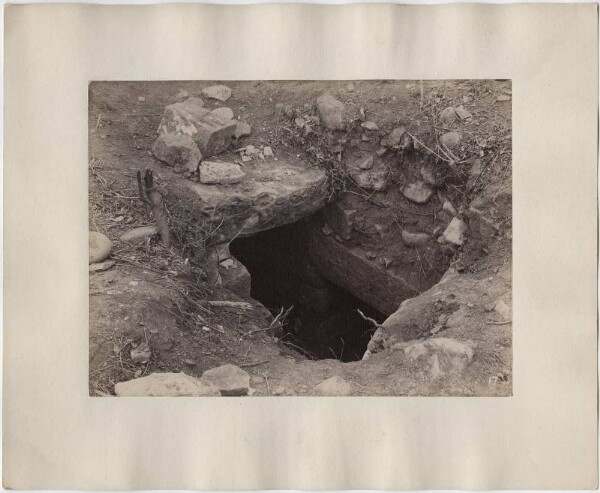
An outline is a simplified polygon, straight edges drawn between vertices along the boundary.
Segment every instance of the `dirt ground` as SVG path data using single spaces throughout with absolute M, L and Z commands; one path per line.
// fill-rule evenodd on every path
M 151 150 L 165 106 L 177 101 L 182 92 L 201 97 L 202 88 L 217 82 L 92 82 L 89 91 L 89 230 L 103 232 L 113 241 L 112 270 L 90 273 L 90 396 L 114 395 L 114 384 L 158 371 L 180 372 L 199 377 L 205 370 L 230 362 L 250 372 L 255 395 L 304 395 L 325 378 L 339 374 L 356 385 L 357 395 L 510 395 L 512 386 L 512 324 L 491 320 L 489 307 L 499 296 L 511 300 L 511 87 L 509 81 L 452 81 L 224 82 L 234 94 L 226 103 L 203 99 L 209 109 L 224 105 L 252 126 L 252 134 L 235 142 L 221 158 L 235 160 L 239 157 L 235 150 L 247 144 L 272 146 L 275 154 L 301 166 L 318 166 L 329 173 L 332 196 L 350 202 L 367 224 L 382 223 L 389 233 L 383 241 L 375 231 L 364 231 L 351 246 L 383 255 L 392 255 L 396 266 L 413 266 L 423 272 L 414 279 L 424 307 L 415 334 L 422 338 L 439 313 L 426 316 L 435 301 L 427 289 L 440 279 L 449 266 L 462 273 L 462 281 L 455 285 L 460 326 L 447 328 L 448 337 L 475 342 L 479 350 L 463 376 L 425 383 L 414 378 L 392 350 L 376 353 L 368 361 L 349 363 L 332 360 L 312 361 L 282 341 L 272 314 L 255 301 L 251 310 L 211 307 L 209 300 L 245 301 L 228 291 L 208 286 L 204 266 L 206 246 L 210 241 L 213 225 L 194 220 L 194 196 L 177 182 L 184 179 L 152 156 Z M 400 239 L 402 229 L 429 232 L 440 224 L 436 214 L 447 197 L 461 214 L 468 215 L 470 202 L 478 196 L 492 210 L 500 230 L 491 237 L 472 234 L 463 249 L 431 250 L 431 255 L 422 259 L 417 249 L 405 250 Z M 418 151 L 407 149 L 386 153 L 381 158 L 392 171 L 388 189 L 383 193 L 365 194 L 345 185 L 343 164 L 336 158 L 339 145 L 347 153 L 374 153 L 381 147 L 378 136 L 366 141 L 359 126 L 362 120 L 374 120 L 379 127 L 378 135 L 385 135 L 400 124 L 426 148 Z M 119 241 L 120 235 L 131 228 L 154 223 L 138 196 L 135 172 L 152 169 L 169 211 L 175 247 L 167 251 L 157 238 L 133 246 Z M 293 121 L 314 115 L 316 97 L 329 91 L 345 104 L 349 119 L 357 122 L 344 136 L 304 135 Z M 426 206 L 413 206 L 401 197 L 399 184 L 418 178 L 421 168 L 431 166 L 444 184 L 443 197 L 437 196 Z M 464 142 L 456 152 L 456 164 L 451 168 L 438 166 L 435 144 L 441 134 L 452 129 L 465 134 Z M 446 128 L 437 118 L 441 109 L 462 104 L 473 117 Z M 153 352 L 149 362 L 141 365 L 133 362 L 129 351 L 146 342 Z M 475 159 L 480 160 L 478 175 L 472 173 Z

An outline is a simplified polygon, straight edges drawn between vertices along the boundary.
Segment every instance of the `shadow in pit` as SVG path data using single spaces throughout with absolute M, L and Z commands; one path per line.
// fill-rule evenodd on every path
M 305 226 L 302 221 L 234 240 L 230 246 L 230 252 L 249 270 L 251 277 L 251 296 L 276 314 L 283 308 L 294 306 L 287 318 L 281 341 L 315 359 L 338 359 L 345 362 L 361 360 L 375 328 L 372 323 L 363 319 L 357 310 L 381 323 L 386 317 L 378 311 L 320 275 L 312 262 L 306 245 Z

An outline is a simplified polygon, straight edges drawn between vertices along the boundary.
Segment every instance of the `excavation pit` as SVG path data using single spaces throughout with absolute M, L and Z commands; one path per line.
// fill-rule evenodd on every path
M 230 246 L 231 253 L 247 268 L 251 276 L 251 297 L 263 303 L 274 315 L 293 306 L 286 319 L 281 340 L 290 347 L 314 359 L 336 359 L 346 362 L 361 360 L 372 335 L 376 329 L 375 324 L 363 317 L 370 317 L 380 324 L 387 317 L 346 290 L 322 277 L 314 266 L 307 244 L 305 220 L 241 238 L 235 239 Z

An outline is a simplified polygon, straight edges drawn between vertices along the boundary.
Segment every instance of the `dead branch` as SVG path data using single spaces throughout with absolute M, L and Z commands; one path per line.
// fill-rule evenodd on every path
M 367 321 L 372 323 L 376 328 L 380 328 L 382 325 L 377 322 L 372 318 L 365 315 L 364 315 L 360 309 L 357 309 L 357 311 L 362 318 Z
M 246 310 L 250 310 L 253 308 L 251 304 L 246 302 L 224 301 L 207 301 L 208 304 L 215 307 L 236 308 Z
M 144 177 L 144 183 L 142 186 L 141 171 L 137 171 L 137 179 L 140 198 L 145 204 L 151 206 L 161 237 L 162 243 L 166 248 L 170 248 L 171 244 L 171 238 L 168 223 L 167 213 L 165 209 L 162 194 L 154 187 L 153 178 L 153 171 L 146 169 Z

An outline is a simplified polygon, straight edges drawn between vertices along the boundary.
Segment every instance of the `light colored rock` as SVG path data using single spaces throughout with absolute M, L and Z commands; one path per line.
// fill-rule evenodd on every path
M 447 107 L 440 113 L 439 118 L 442 123 L 446 125 L 453 123 L 457 116 L 456 111 L 454 107 Z
M 424 204 L 428 202 L 434 192 L 423 182 L 419 181 L 420 182 L 413 183 L 409 185 L 402 190 L 403 195 L 409 200 L 416 203 L 420 204 Z
M 314 387 L 312 392 L 316 395 L 323 396 L 351 396 L 354 392 L 353 386 L 349 382 L 338 376 L 334 376 L 323 381 Z
M 220 396 L 221 394 L 217 388 L 206 384 L 197 379 L 182 373 L 154 373 L 148 376 L 116 384 L 115 389 L 116 395 L 122 397 L 191 397 L 214 396 Z
M 365 159 L 365 156 L 361 156 L 348 164 L 348 171 L 350 176 L 357 186 L 363 189 L 368 190 L 382 191 L 386 189 L 389 176 L 389 171 L 381 160 L 373 156 L 369 156 L 374 160 L 372 166 L 369 159 Z M 362 165 L 363 167 L 371 165 L 370 169 L 366 169 L 359 167 Z
M 374 157 L 371 155 L 365 155 L 367 156 L 362 156 L 358 158 L 354 162 L 352 165 L 354 168 L 358 168 L 362 170 L 368 170 L 373 168 L 374 162 Z
M 421 233 L 411 233 L 405 230 L 402 230 L 402 240 L 405 245 L 409 247 L 416 247 L 423 246 L 427 244 L 430 238 L 429 234 Z
M 404 126 L 400 126 L 393 129 L 392 132 L 383 139 L 382 138 L 381 144 L 382 146 L 391 147 L 396 147 L 400 145 L 402 138 L 406 131 L 406 129 Z
M 445 146 L 449 148 L 455 148 L 461 143 L 462 139 L 462 135 L 457 132 L 448 132 L 440 136 L 439 141 L 440 144 Z
M 402 350 L 405 361 L 413 371 L 420 371 L 426 375 L 431 379 L 436 379 L 446 375 L 459 374 L 469 365 L 473 358 L 473 349 L 468 345 L 454 339 L 446 338 L 432 338 L 423 342 L 411 343 L 402 343 L 394 345 L 391 349 L 398 350 Z
M 324 94 L 317 99 L 317 108 L 322 125 L 326 128 L 332 130 L 341 130 L 344 128 L 343 117 L 345 109 L 342 103 L 330 94 Z
M 145 240 L 155 235 L 159 232 L 159 228 L 156 226 L 146 226 L 142 227 L 136 228 L 125 233 L 120 237 L 120 241 L 131 242 L 136 242 Z
M 354 220 L 356 216 L 356 210 L 350 209 L 346 209 L 340 202 L 336 202 L 328 205 L 324 210 L 327 223 L 333 230 L 336 233 L 345 240 L 349 240 L 352 235 Z
M 111 269 L 115 264 L 115 262 L 110 260 L 106 260 L 106 261 L 98 263 L 90 264 L 89 267 L 89 271 L 90 273 L 94 272 L 105 271 Z
M 461 220 L 455 217 L 454 217 L 446 229 L 443 234 L 443 238 L 445 242 L 450 243 L 454 245 L 459 246 L 463 245 L 465 238 L 465 234 L 467 230 L 467 225 Z
M 376 131 L 379 129 L 376 123 L 372 121 L 366 121 L 361 123 L 361 127 L 369 131 Z
M 512 319 L 512 312 L 509 306 L 502 300 L 498 300 L 494 306 L 494 311 L 499 314 L 502 318 L 502 320 L 503 320 L 507 321 Z
M 446 212 L 452 216 L 456 216 L 457 212 L 455 208 L 450 201 L 446 200 L 445 200 L 443 204 L 442 210 Z
M 216 116 L 225 122 L 227 122 L 233 119 L 234 117 L 234 113 L 232 109 L 227 107 L 220 107 L 213 110 L 212 109 L 212 114 Z
M 228 100 L 231 97 L 232 93 L 231 89 L 229 87 L 222 85 L 215 85 L 203 89 L 202 93 L 205 97 L 218 100 L 224 102 Z
M 181 90 L 177 93 L 176 98 L 178 100 L 184 100 L 190 97 L 188 91 L 184 90 Z
M 234 184 L 240 182 L 245 177 L 245 173 L 239 165 L 234 163 L 230 163 L 213 161 L 203 161 L 199 168 L 199 178 L 201 183 L 206 184 Z
M 455 109 L 456 114 L 463 120 L 468 120 L 472 119 L 472 114 L 461 105 Z
M 97 232 L 90 232 L 89 237 L 89 264 L 93 264 L 101 262 L 107 258 L 110 254 L 112 249 L 112 243 L 109 238 L 105 235 L 101 233 Z
M 251 127 L 248 123 L 242 122 L 237 122 L 235 131 L 234 132 L 233 136 L 236 140 L 242 137 L 251 135 L 251 131 L 252 131 Z
M 280 385 L 277 386 L 273 388 L 273 395 L 276 396 L 296 396 L 297 394 L 294 390 Z
M 238 124 L 234 121 L 225 122 L 208 110 L 204 108 L 202 100 L 198 98 L 188 98 L 187 100 L 167 106 L 164 113 L 158 129 L 159 134 L 169 134 L 186 135 L 192 138 L 198 147 L 203 157 L 207 157 L 222 152 L 228 148 L 232 136 Z
M 197 168 L 202 158 L 202 154 L 193 139 L 189 135 L 172 133 L 161 133 L 153 144 L 152 151 L 155 157 L 168 164 L 183 171 L 196 171 Z
M 133 362 L 142 364 L 147 363 L 150 359 L 152 354 L 149 345 L 144 342 L 134 348 L 130 351 L 130 355 Z
M 271 147 L 269 146 L 265 146 L 262 151 L 265 158 L 269 159 L 274 157 L 274 154 Z
M 202 383 L 211 385 L 219 389 L 222 395 L 227 396 L 242 396 L 248 394 L 250 382 L 250 375 L 239 367 L 231 364 L 227 364 L 222 366 L 214 368 L 203 373 L 200 379 Z
M 438 186 L 438 182 L 435 175 L 434 171 L 429 168 L 425 167 L 422 167 L 420 171 L 421 176 L 426 184 L 431 186 L 434 187 Z

